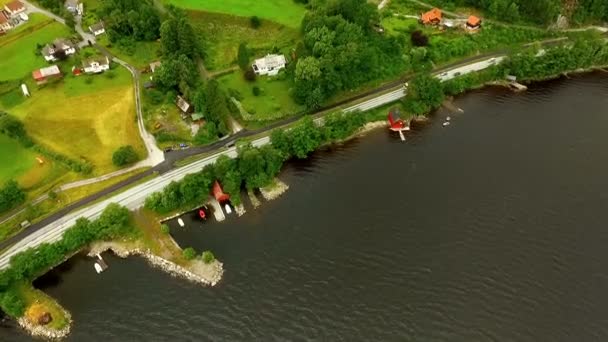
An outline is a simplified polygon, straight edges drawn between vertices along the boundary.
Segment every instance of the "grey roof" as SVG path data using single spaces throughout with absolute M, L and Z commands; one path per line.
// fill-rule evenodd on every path
M 103 56 L 104 57 L 99 57 L 87 59 L 88 60 L 83 61 L 83 65 L 86 69 L 86 67 L 91 67 L 94 62 L 96 62 L 100 64 L 101 65 L 109 65 L 109 60 L 107 57 Z
M 45 45 L 42 49 L 42 53 L 44 56 L 48 56 L 52 54 L 50 51 L 53 50 L 55 51 L 53 53 L 60 49 L 66 50 L 71 48 L 75 48 L 75 44 L 70 41 L 70 40 L 62 38 L 57 38 L 50 44 Z M 63 48 L 66 47 L 65 49 Z
M 90 26 L 89 27 L 90 30 L 93 31 L 98 31 L 104 29 L 104 27 L 103 22 L 99 22 Z

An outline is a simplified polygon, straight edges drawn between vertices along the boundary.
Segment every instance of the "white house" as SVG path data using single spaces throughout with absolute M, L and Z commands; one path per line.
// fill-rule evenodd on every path
M 83 5 L 80 0 L 66 0 L 64 4 L 65 7 L 68 11 L 74 15 L 83 15 L 84 10 Z
M 278 74 L 279 70 L 285 68 L 286 60 L 284 55 L 278 55 L 270 54 L 260 59 L 256 59 L 252 67 L 255 73 L 259 75 L 266 75 L 273 76 Z
M 0 33 L 7 31 L 13 28 L 13 26 L 11 22 L 9 16 L 4 13 L 5 12 L 0 10 Z
M 22 2 L 15 0 L 17 1 L 12 1 L 6 4 L 5 3 L 4 9 L 11 17 L 16 16 L 20 13 L 25 12 L 26 8 L 24 4 Z
M 83 62 L 83 69 L 85 73 L 100 73 L 104 71 L 109 70 L 110 66 L 110 63 L 108 57 L 100 57 L 102 58 L 90 59 Z
M 103 22 L 99 22 L 99 23 L 89 26 L 89 30 L 96 36 L 98 36 L 104 33 L 105 33 L 105 28 L 103 24 Z
M 62 38 L 58 38 L 53 41 L 53 43 L 45 45 L 41 52 L 46 61 L 50 62 L 55 61 L 62 58 L 61 57 L 57 58 L 57 54 L 64 54 L 65 56 L 72 55 L 76 52 L 76 48 L 74 44 L 70 41 Z

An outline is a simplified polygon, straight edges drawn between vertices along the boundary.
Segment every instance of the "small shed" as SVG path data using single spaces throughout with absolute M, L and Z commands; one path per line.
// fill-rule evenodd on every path
M 222 188 L 217 179 L 214 183 L 212 191 L 214 196 L 217 201 L 221 204 L 229 200 L 230 198 L 229 194 L 224 193 Z
M 155 70 L 159 68 L 161 66 L 161 62 L 160 61 L 156 61 L 151 63 L 150 64 L 149 66 L 152 73 L 155 73 Z
M 427 25 L 433 25 L 440 24 L 442 20 L 442 12 L 439 8 L 434 8 L 429 11 L 422 14 L 421 13 L 420 19 L 421 23 Z
M 470 30 L 476 30 L 480 28 L 481 24 L 481 19 L 475 16 L 471 15 L 468 19 L 465 25 L 466 28 Z
M 192 111 L 192 107 L 182 96 L 178 95 L 176 101 L 176 106 L 184 113 L 189 113 Z
M 24 83 L 22 84 L 21 85 L 21 89 L 24 96 L 29 97 L 31 96 L 28 88 L 26 84 Z
M 192 121 L 198 121 L 203 119 L 204 118 L 204 114 L 202 113 L 193 113 L 191 116 Z

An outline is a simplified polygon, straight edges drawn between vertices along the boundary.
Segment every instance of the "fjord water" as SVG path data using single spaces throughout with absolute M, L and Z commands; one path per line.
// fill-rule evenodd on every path
M 587 341 L 608 339 L 608 74 L 597 73 L 533 85 L 526 93 L 515 94 L 503 89 L 484 89 L 457 98 L 455 104 L 466 111 L 460 115 L 440 110 L 432 121 L 409 135 L 406 144 L 384 130 L 375 131 L 360 139 L 314 154 L 310 159 L 290 163 L 279 177 L 292 187 L 284 196 L 236 219 L 202 225 L 192 219 L 185 230 L 172 226 L 177 241 L 183 246 L 212 250 L 224 263 L 226 274 L 218 286 L 207 289 L 150 268 L 142 258 L 121 259 L 106 255 L 110 268 L 100 276 L 94 273 L 91 260 L 78 256 L 36 282 L 71 312 L 75 322 L 70 341 L 155 341 L 159 340 L 226 341 L 283 341 L 287 340 L 368 341 Z M 0 333 L 3 342 L 30 339 L 6 322 Z M 442 128 L 443 116 L 452 115 L 452 125 Z

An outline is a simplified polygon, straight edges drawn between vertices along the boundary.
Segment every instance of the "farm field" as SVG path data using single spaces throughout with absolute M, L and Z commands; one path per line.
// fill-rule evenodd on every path
M 297 4 L 292 0 L 162 0 L 166 4 L 170 4 L 187 9 L 229 14 L 244 17 L 258 16 L 260 18 L 276 22 L 292 28 L 299 28 L 302 19 L 306 11 L 303 5 Z
M 56 38 L 63 37 L 70 37 L 71 33 L 67 27 L 61 24 L 49 20 L 38 14 L 32 14 L 29 22 L 25 24 L 4 36 L 0 37 L 0 67 L 3 71 L 0 74 L 0 81 L 22 78 L 28 76 L 31 71 L 37 68 L 49 65 L 41 56 L 35 54 L 37 44 L 46 44 Z
M 0 133 L 0 156 L 2 156 L 2 166 L 0 169 L 0 185 L 11 179 L 15 179 L 24 174 L 34 166 L 35 162 L 35 154 L 29 150 L 24 148 L 16 141 Z
M 76 77 L 69 74 L 60 82 L 49 84 L 39 90 L 31 86 L 32 97 L 10 109 L 10 113 L 21 119 L 24 123 L 29 134 L 40 144 L 76 160 L 86 160 L 94 164 L 94 175 L 104 174 L 116 170 L 111 161 L 111 156 L 114 150 L 123 145 L 133 145 L 143 158 L 145 154 L 136 125 L 133 90 L 129 73 L 121 68 L 117 68 L 102 75 Z
M 202 43 L 206 52 L 205 65 L 209 70 L 222 70 L 235 65 L 238 51 L 238 47 L 241 42 L 246 42 L 253 56 L 260 57 L 277 49 L 287 54 L 295 47 L 295 43 L 299 38 L 300 34 L 298 30 L 270 22 L 266 22 L 257 29 L 251 28 L 248 18 L 229 15 L 196 11 L 190 11 L 189 15 L 192 24 L 200 37 L 204 39 Z
M 288 80 L 281 80 L 281 76 L 272 77 L 262 76 L 257 77 L 255 82 L 249 82 L 245 80 L 240 69 L 230 74 L 218 78 L 219 82 L 229 94 L 237 92 L 240 96 L 240 101 L 243 107 L 250 115 L 241 115 L 245 121 L 267 121 L 274 120 L 295 114 L 304 108 L 296 104 L 290 94 L 289 89 L 291 86 Z M 253 95 L 253 88 L 257 86 L 261 90 L 258 96 Z

